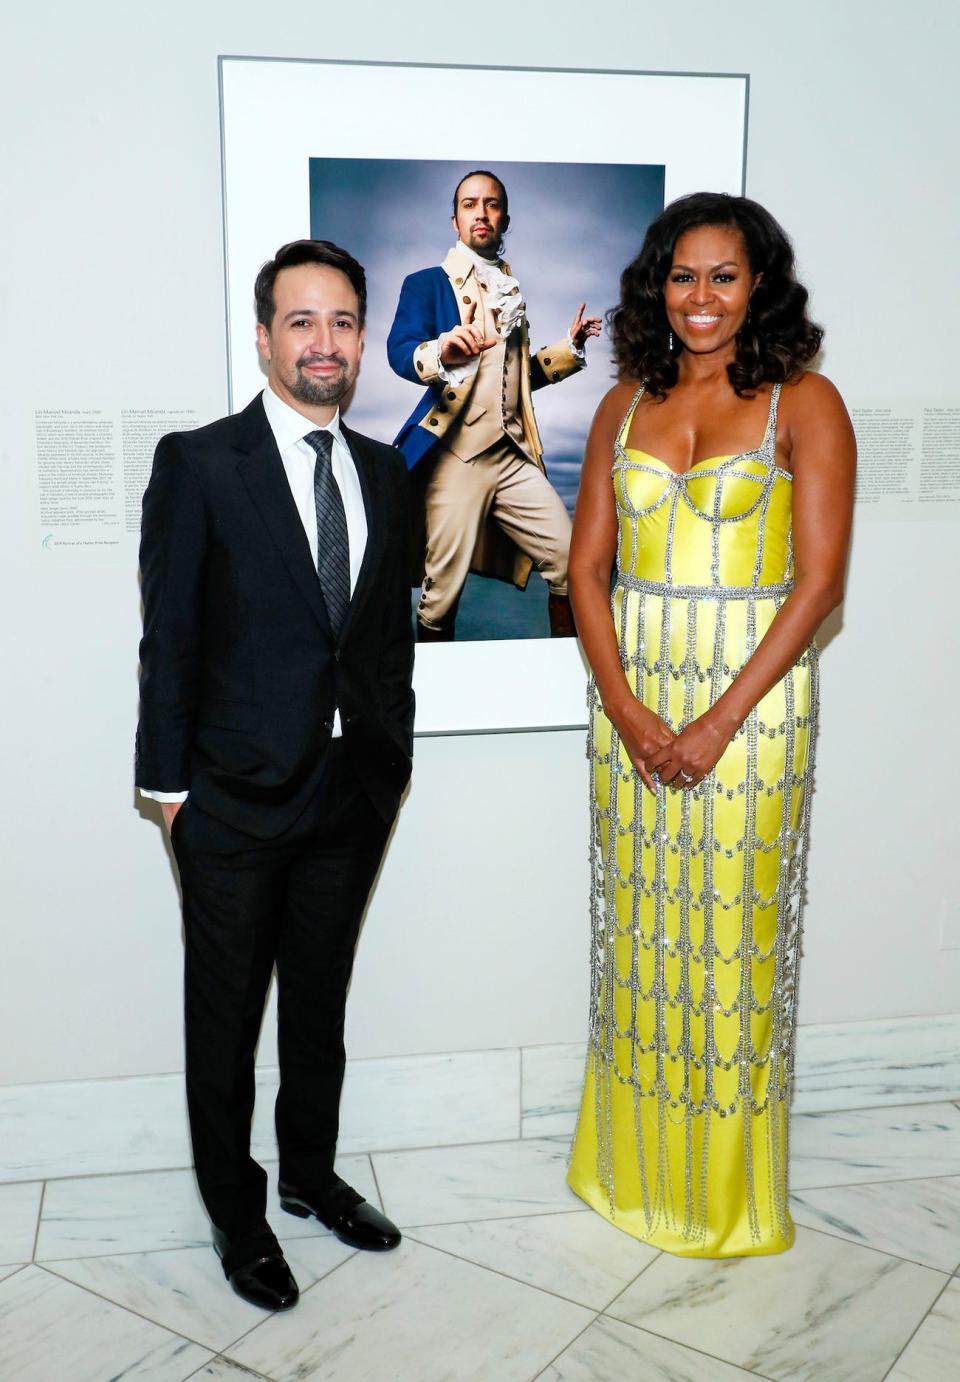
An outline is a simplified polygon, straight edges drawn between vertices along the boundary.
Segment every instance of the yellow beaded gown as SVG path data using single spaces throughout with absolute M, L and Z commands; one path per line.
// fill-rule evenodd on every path
M 568 1183 L 587 1203 L 622 1229 L 648 1243 L 684 1256 L 719 1257 L 780 1252 L 792 1244 L 794 1232 L 787 1201 L 788 1096 L 793 1064 L 796 986 L 817 696 L 817 654 L 813 645 L 750 714 L 707 779 L 693 790 L 650 792 L 641 782 L 591 683 L 592 927 L 590 1035 L 584 1088 Z M 641 390 L 637 391 L 617 439 L 612 475 L 619 522 L 617 575 L 611 604 L 624 668 L 634 693 L 676 730 L 706 711 L 749 658 L 792 588 L 791 476 L 775 463 L 778 386 L 773 387 L 764 441 L 754 452 L 702 459 L 680 475 L 648 453 L 624 447 Z

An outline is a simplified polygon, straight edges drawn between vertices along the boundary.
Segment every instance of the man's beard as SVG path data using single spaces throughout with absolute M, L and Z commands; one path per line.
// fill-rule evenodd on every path
M 475 232 L 471 230 L 468 234 L 467 245 L 475 252 L 486 258 L 493 260 L 499 258 L 502 247 L 502 240 L 491 233 L 481 239 L 475 236 Z
M 296 362 L 294 375 L 285 382 L 292 396 L 301 402 L 314 406 L 323 406 L 339 402 L 348 391 L 354 382 L 347 362 L 341 355 L 336 354 L 328 356 L 305 355 Z M 316 379 L 303 374 L 302 366 L 317 363 L 321 361 L 336 363 L 340 366 L 340 373 L 332 378 Z

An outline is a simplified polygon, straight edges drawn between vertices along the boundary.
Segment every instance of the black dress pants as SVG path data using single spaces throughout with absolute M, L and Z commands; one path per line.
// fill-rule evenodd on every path
M 185 1021 L 187 1098 L 195 1165 L 201 1195 L 213 1224 L 235 1239 L 255 1231 L 265 1218 L 267 1175 L 249 1154 L 255 1091 L 255 1052 L 271 973 L 277 970 L 280 1085 L 275 1111 L 281 1178 L 299 1187 L 322 1189 L 332 1182 L 345 1058 L 343 1040 L 345 1001 L 361 919 L 389 831 L 357 781 L 341 740 L 333 741 L 318 796 L 298 822 L 277 838 L 260 841 L 202 812 L 188 798 L 175 817 L 171 834 L 181 878 L 185 937 Z

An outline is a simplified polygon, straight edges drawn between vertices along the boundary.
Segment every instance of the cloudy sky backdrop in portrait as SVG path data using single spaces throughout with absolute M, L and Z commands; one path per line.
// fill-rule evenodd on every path
M 386 359 L 386 344 L 403 278 L 411 272 L 441 263 L 456 237 L 450 222 L 453 190 L 464 173 L 477 167 L 491 168 L 506 184 L 511 218 L 504 254 L 521 285 L 531 326 L 531 346 L 534 351 L 564 336 L 578 304 L 585 300 L 588 314 L 603 314 L 618 301 L 619 272 L 638 250 L 648 224 L 664 205 L 664 166 L 655 165 L 533 163 L 492 160 L 481 152 L 462 161 L 318 158 L 310 159 L 310 235 L 339 243 L 361 261 L 367 271 L 369 303 L 362 383 L 350 408 L 350 424 L 382 440 L 392 440 L 420 397 L 420 388 L 394 375 Z M 607 329 L 600 338 L 587 343 L 589 369 L 534 396 L 549 476 L 572 511 L 586 436 L 595 407 L 614 378 Z

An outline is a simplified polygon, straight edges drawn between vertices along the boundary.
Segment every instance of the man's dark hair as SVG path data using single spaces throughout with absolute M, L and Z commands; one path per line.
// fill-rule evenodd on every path
M 274 287 L 277 275 L 281 270 L 306 264 L 316 264 L 337 269 L 346 276 L 357 294 L 359 326 L 364 327 L 366 311 L 366 281 L 364 268 L 346 251 L 328 240 L 302 239 L 282 245 L 273 258 L 262 265 L 255 282 L 255 304 L 257 321 L 269 331 L 275 312 Z
M 751 396 L 761 382 L 784 382 L 797 375 L 819 351 L 824 331 L 807 317 L 808 290 L 796 280 L 793 248 L 783 229 L 767 210 L 751 199 L 719 193 L 692 193 L 673 202 L 651 223 L 640 252 L 622 273 L 620 303 L 607 314 L 620 378 L 644 381 L 649 394 L 661 399 L 678 380 L 677 346 L 672 349 L 664 304 L 664 286 L 672 264 L 675 244 L 685 232 L 704 226 L 736 229 L 742 235 L 752 275 L 763 274 L 752 296 L 748 316 L 736 338 L 736 360 L 727 366 L 730 383 L 738 397 Z
M 475 169 L 463 175 L 456 186 L 453 196 L 453 214 L 456 218 L 459 194 L 461 186 L 470 178 L 477 176 L 484 176 L 492 180 L 498 186 L 503 211 L 505 216 L 509 216 L 508 197 L 504 183 L 495 173 L 486 169 Z

